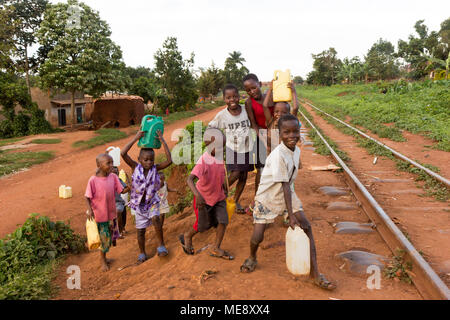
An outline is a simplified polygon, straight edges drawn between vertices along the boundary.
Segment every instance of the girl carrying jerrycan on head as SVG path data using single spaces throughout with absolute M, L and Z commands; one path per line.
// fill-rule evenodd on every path
M 130 166 L 133 171 L 132 177 L 131 196 L 128 206 L 136 212 L 135 216 L 138 242 L 140 251 L 138 258 L 138 262 L 142 263 L 148 259 L 145 249 L 145 235 L 146 229 L 153 223 L 158 243 L 157 252 L 159 256 L 166 256 L 168 251 L 164 244 L 163 233 L 159 210 L 160 204 L 160 200 L 157 193 L 160 187 L 160 179 L 158 171 L 165 169 L 172 164 L 171 154 L 162 134 L 163 128 L 153 133 L 153 130 L 147 131 L 139 131 L 133 139 L 124 148 L 121 153 L 123 160 Z M 138 158 L 138 163 L 129 156 L 128 152 L 135 143 L 142 138 L 146 139 L 149 134 L 153 134 L 153 145 L 156 145 L 156 138 L 158 143 L 163 145 L 167 160 L 159 164 L 154 164 L 155 156 L 154 148 L 148 148 L 140 141 L 139 145 L 144 146 L 140 151 Z M 143 122 L 147 121 L 148 117 L 144 117 Z M 141 128 L 147 128 L 144 124 Z

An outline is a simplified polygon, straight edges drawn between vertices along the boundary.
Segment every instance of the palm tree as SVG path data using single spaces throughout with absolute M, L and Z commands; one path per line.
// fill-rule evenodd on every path
M 245 58 L 242 57 L 242 53 L 239 51 L 234 51 L 230 53 L 228 58 L 227 56 L 226 63 L 228 62 L 232 65 L 236 65 L 239 64 L 243 67 L 243 63 L 246 62 Z

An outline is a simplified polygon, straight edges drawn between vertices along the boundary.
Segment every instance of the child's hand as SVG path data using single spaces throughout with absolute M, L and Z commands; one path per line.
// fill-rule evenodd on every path
M 140 138 L 144 137 L 145 133 L 145 131 L 138 131 L 135 137 L 135 140 L 139 140 Z
M 86 212 L 87 215 L 89 220 L 93 220 L 95 217 L 93 212 L 92 209 L 88 209 Z
M 196 201 L 197 209 L 201 209 L 200 208 L 205 206 L 206 204 L 205 200 L 204 199 L 200 194 L 197 198 L 196 196 Z
M 293 81 L 289 82 L 287 85 L 287 87 L 290 88 L 293 93 L 297 92 L 296 91 L 295 85 Z
M 294 230 L 296 226 L 297 226 L 301 227 L 300 223 L 294 215 L 293 214 L 289 216 L 289 226 Z

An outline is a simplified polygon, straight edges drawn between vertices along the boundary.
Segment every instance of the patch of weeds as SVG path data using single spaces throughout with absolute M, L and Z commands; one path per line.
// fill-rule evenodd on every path
M 390 278 L 397 278 L 405 283 L 412 284 L 412 280 L 410 274 L 412 274 L 411 269 L 412 271 L 412 263 L 409 261 L 406 262 L 405 259 L 406 251 L 399 249 L 397 249 L 395 254 L 392 260 L 386 267 L 383 272 L 385 277 Z
M 122 139 L 128 136 L 127 134 L 117 129 L 103 128 L 96 131 L 97 136 L 89 140 L 85 141 L 79 141 L 75 142 L 72 146 L 76 148 L 86 149 L 93 148 L 97 146 L 105 144 L 113 141 Z
M 356 139 L 359 146 L 366 149 L 369 154 L 379 156 L 384 156 L 390 159 L 394 159 L 394 157 L 392 153 L 391 152 L 375 142 L 369 139 L 359 136 Z
M 415 181 L 423 181 L 424 183 L 422 189 L 426 192 L 426 196 L 434 197 L 436 200 L 444 202 L 448 201 L 450 198 L 450 190 L 446 185 L 435 179 L 422 170 L 405 161 L 399 159 L 395 159 L 397 168 L 402 171 L 412 173 L 416 175 Z M 441 171 L 437 167 L 427 164 L 423 164 L 417 161 L 418 163 L 434 172 L 438 173 Z
M 25 222 L 22 226 L 16 229 L 14 233 L 8 235 L 3 239 L 0 240 L 0 300 L 40 300 L 50 298 L 54 289 L 51 284 L 51 282 L 55 275 L 54 270 L 65 255 L 72 253 L 77 254 L 86 251 L 85 237 L 75 234 L 68 224 L 61 221 L 55 222 L 51 221 L 48 217 L 41 217 L 37 214 L 33 214 Z
M 50 160 L 54 158 L 54 151 L 34 152 L 16 152 L 12 153 L 10 152 L 0 151 L 0 176 L 6 175 L 20 170 L 26 168 L 30 167 L 33 165 L 45 162 Z
M 17 138 L 3 139 L 0 140 L 0 147 L 7 145 L 13 144 L 24 139 L 22 136 L 21 138 Z
M 62 140 L 60 139 L 34 139 L 36 140 L 32 140 L 31 143 L 38 144 L 57 144 L 62 142 Z
M 325 139 L 329 145 L 333 148 L 340 158 L 345 162 L 349 161 L 351 159 L 346 152 L 339 149 L 338 145 L 323 133 L 323 131 L 319 128 L 317 126 L 313 120 L 313 118 L 309 112 L 302 106 L 300 106 L 301 111 L 303 112 L 316 127 Z M 323 142 L 315 130 L 309 130 L 309 136 L 313 142 L 316 149 L 315 152 L 322 155 L 327 155 L 325 156 L 331 155 L 331 153 L 327 146 Z M 307 123 L 306 119 L 304 123 Z

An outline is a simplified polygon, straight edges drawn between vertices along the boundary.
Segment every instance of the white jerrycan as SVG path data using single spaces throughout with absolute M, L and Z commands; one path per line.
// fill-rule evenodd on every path
M 273 101 L 276 102 L 288 101 L 292 101 L 292 94 L 291 89 L 287 86 L 288 84 L 291 80 L 290 70 L 289 69 L 284 72 L 277 69 L 274 73 L 273 90 Z
M 300 227 L 296 226 L 294 230 L 289 227 L 286 234 L 286 264 L 289 271 L 296 276 L 309 275 L 310 271 L 310 244 L 309 237 L 305 233 Z
M 118 167 L 120 166 L 120 148 L 118 147 L 109 147 L 106 151 L 113 159 L 113 166 Z

